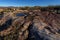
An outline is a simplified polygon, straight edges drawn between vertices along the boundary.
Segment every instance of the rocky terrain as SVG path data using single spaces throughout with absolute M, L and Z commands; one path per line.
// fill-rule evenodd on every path
M 38 11 L 31 11 L 24 13 L 25 12 L 20 12 L 20 14 L 19 12 L 20 16 L 15 15 L 18 14 L 18 13 L 15 14 L 10 12 L 8 13 L 0 13 L 0 40 L 60 40 L 60 14 L 55 13 L 47 11 L 42 11 L 44 12 Z M 22 16 L 20 15 L 22 14 Z

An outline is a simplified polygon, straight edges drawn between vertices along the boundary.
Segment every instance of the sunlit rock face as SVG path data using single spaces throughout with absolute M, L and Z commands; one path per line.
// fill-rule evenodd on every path
M 40 17 L 35 17 L 35 19 L 33 21 L 34 25 L 33 23 L 34 27 L 33 25 L 34 32 L 36 27 L 37 31 L 36 29 L 37 32 L 40 36 L 41 38 L 42 36 L 43 40 L 60 40 L 60 35 L 59 37 L 60 33 L 59 34 L 60 26 L 59 28 L 60 20 L 59 22 L 60 18 L 57 14 L 53 14 L 43 15 L 45 14 L 42 15 L 41 13 Z M 59 15 L 60 15 L 60 14 L 59 13 Z M 37 19 L 36 20 L 36 18 L 37 18 Z M 38 20 L 39 20 L 39 21 L 38 22 Z M 57 36 L 58 36 L 58 37 L 57 38 Z
M 39 11 L 35 12 L 31 11 L 33 12 L 25 13 L 27 14 L 22 13 L 24 14 L 20 13 L 18 16 L 13 16 L 12 14 L 14 13 L 8 13 L 3 16 L 0 20 L 0 40 L 60 40 L 60 14 L 56 14 L 47 12 L 43 13 L 45 12 L 37 12 Z M 22 16 L 19 15 L 21 14 Z
M 34 40 L 32 39 L 37 40 L 60 40 L 60 30 L 59 32 L 60 28 L 59 26 L 60 22 L 59 19 L 60 21 L 60 16 L 56 15 L 58 14 L 50 13 L 51 14 L 47 13 L 41 13 L 40 16 L 34 16 L 33 18 L 32 25 L 30 25 L 31 27 L 29 29 L 29 33 L 30 31 L 29 35 L 30 34 L 28 38 L 30 40 Z M 59 15 L 60 15 L 60 14 L 59 13 Z M 58 36 L 58 37 L 57 38 L 57 36 Z

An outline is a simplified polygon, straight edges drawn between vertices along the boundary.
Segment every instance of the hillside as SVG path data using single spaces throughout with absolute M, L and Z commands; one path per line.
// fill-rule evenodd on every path
M 0 18 L 0 40 L 60 40 L 60 14 L 57 14 L 56 12 L 51 12 L 46 10 L 46 11 L 43 11 L 43 10 L 32 10 L 32 11 L 31 10 L 25 11 L 23 9 L 22 12 L 21 11 L 17 12 L 17 10 L 10 11 L 10 8 L 8 12 L 4 10 L 4 11 L 0 13 L 0 16 L 1 18 Z M 17 15 L 17 14 L 19 14 Z M 18 16 L 18 15 L 20 15 Z M 11 9 L 12 10 L 12 9 Z

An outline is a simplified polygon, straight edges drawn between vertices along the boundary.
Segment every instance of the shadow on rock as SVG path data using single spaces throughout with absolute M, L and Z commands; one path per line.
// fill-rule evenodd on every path
M 0 31 L 4 31 L 3 30 L 8 28 L 12 23 L 12 19 L 8 19 L 10 20 L 7 20 L 4 24 L 0 26 Z

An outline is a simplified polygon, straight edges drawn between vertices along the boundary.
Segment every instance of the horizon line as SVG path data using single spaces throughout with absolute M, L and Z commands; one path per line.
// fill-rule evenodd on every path
M 26 6 L 0 6 L 1 7 L 27 7 L 27 6 L 30 7 L 38 6 L 42 7 L 53 6 L 60 6 L 60 5 L 48 5 L 44 6 L 46 5 L 42 6 L 38 5 L 30 6 L 26 5 Z

